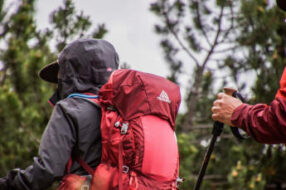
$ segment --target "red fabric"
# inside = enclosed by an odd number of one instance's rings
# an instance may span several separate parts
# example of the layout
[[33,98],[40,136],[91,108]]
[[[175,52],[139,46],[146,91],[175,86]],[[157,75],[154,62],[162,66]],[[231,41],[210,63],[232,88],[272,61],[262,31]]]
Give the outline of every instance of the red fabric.
[[70,157],[70,159],[68,161],[66,168],[66,173],[69,174],[70,172],[70,171],[73,161],[72,157]]
[[286,99],[286,69],[285,67],[280,81],[280,89],[277,91],[276,98],[282,98]]
[[[96,170],[94,173],[91,184],[92,184],[91,189],[89,190],[110,190],[115,189],[118,187],[119,175],[118,168],[117,168],[114,166],[109,165],[105,163],[101,163],[101,164],[97,166]],[[125,181],[125,187],[128,180],[128,176],[126,174],[122,174],[122,181]]]
[[148,115],[150,116],[145,116],[141,118],[144,134],[145,139],[144,140],[144,145],[145,155],[142,166],[142,172],[147,175],[157,180],[161,180],[163,181],[171,179],[176,175],[175,172],[177,167],[178,159],[179,158],[174,155],[178,155],[178,151],[176,139],[174,132],[168,122],[165,121],[157,117]]
[[[93,170],[85,161],[80,158],[77,158],[76,161],[91,175],[92,175],[94,171]],[[71,167],[73,162],[73,158],[71,157],[68,161],[68,162],[66,166],[66,171],[65,173],[69,174],[70,172]]]
[[273,100],[273,101],[269,106],[262,104],[253,105],[243,104],[237,108],[235,110],[232,116],[231,121],[234,125],[239,127],[243,129],[251,136],[255,138],[258,142],[265,143],[273,144],[280,143],[286,143],[286,99],[280,97]]
[[85,185],[86,179],[86,177],[75,175],[77,174],[69,174],[64,177],[60,186],[57,190],[83,190],[85,186],[88,187],[88,183],[86,184]]
[[[96,169],[92,183],[92,190],[99,189],[105,190],[117,187],[124,189],[157,190],[155,189],[166,190],[176,189],[175,184],[178,173],[178,150],[176,140],[174,135],[175,121],[181,99],[180,94],[179,87],[173,83],[161,77],[145,73],[132,70],[117,70],[111,76],[107,84],[102,87],[99,93],[99,102],[102,108],[101,132],[102,140],[102,155],[101,164]],[[128,129],[126,134],[121,133],[122,127],[128,123]],[[122,166],[126,166],[130,169],[127,173],[122,173]],[[116,127],[115,123],[119,123]]]
[[[174,130],[175,126],[175,121],[176,117],[179,107],[181,99],[179,87],[175,84],[169,81],[162,77],[154,75],[133,70],[125,69],[114,71],[107,84],[102,87],[99,94],[101,102],[108,105],[114,105],[120,113],[124,120],[130,120],[143,115],[150,114],[158,115],[160,117],[169,121]],[[166,100],[170,99],[170,103],[160,100],[161,94],[166,94],[168,98]]]
[[93,174],[94,170],[83,160],[81,158],[77,158],[77,162],[91,175]]
[[258,142],[265,143],[273,144],[278,143],[286,143],[286,82],[286,69],[285,67],[280,81],[280,89],[278,90],[275,98],[269,106],[263,104],[251,105],[244,104],[238,107],[234,112],[232,116],[231,121],[234,125],[240,127],[246,131],[250,135],[254,137]]

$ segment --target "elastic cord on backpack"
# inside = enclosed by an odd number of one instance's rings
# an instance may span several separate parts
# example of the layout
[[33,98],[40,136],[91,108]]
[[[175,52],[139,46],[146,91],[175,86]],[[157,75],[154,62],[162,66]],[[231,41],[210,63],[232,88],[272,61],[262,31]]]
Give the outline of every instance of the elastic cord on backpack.
[[77,97],[84,98],[93,99],[97,99],[98,97],[98,95],[90,95],[77,93],[73,93],[71,94],[66,98]]

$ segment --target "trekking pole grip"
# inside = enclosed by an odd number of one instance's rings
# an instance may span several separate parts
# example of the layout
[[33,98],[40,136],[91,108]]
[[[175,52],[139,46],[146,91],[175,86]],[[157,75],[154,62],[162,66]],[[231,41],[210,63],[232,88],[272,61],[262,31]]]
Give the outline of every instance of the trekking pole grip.
[[[226,94],[233,97],[238,99],[242,101],[243,102],[245,102],[245,100],[240,93],[236,90],[232,88],[224,88],[223,90],[225,94]],[[234,136],[240,141],[244,140],[248,138],[249,137],[241,134],[241,130],[237,127],[232,127],[230,128]]]

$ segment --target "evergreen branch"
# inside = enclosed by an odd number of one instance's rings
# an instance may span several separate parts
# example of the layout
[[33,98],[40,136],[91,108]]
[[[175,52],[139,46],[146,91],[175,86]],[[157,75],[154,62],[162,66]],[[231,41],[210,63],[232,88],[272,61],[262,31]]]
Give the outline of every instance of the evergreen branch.
[[171,23],[169,18],[166,12],[163,12],[163,15],[167,24],[167,27],[168,29],[174,37],[180,46],[187,54],[195,63],[198,67],[200,66],[199,62],[191,52],[183,43],[181,39],[180,39],[178,35],[174,30],[171,25]]
[[38,146],[39,145],[41,141],[40,138],[36,137],[32,131],[32,130],[29,129],[24,123],[25,122],[21,122],[21,126],[24,131],[28,134],[29,134],[32,141],[34,142],[35,146]]
[[0,86],[3,86],[7,77],[7,69],[6,67],[0,71],[3,72],[3,77],[2,77],[0,82]]
[[49,115],[49,111],[48,111],[47,107],[42,104],[41,103],[42,98],[40,94],[38,84],[34,83],[32,83],[32,87],[34,92],[36,102],[37,102],[41,109],[44,113],[44,115]]
[[[202,23],[200,11],[199,6],[199,1],[197,1],[196,13],[197,17],[198,23]],[[209,46],[211,46],[210,40],[209,40],[208,36],[207,36],[203,26],[201,24],[201,28],[200,29]]]
[[221,25],[223,16],[224,6],[222,6],[221,9],[218,22],[216,35],[213,43],[210,50],[209,51],[201,67],[204,69],[206,65],[214,51],[214,50],[218,44],[218,40],[221,33]]

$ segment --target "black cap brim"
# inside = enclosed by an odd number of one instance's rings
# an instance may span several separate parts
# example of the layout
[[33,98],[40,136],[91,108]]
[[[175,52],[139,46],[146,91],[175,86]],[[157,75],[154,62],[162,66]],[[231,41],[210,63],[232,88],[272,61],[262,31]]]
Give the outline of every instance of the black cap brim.
[[54,83],[58,83],[58,76],[59,66],[58,62],[54,62],[52,63],[47,65],[40,70],[39,74],[40,78],[48,82]]
[[277,0],[277,4],[282,10],[286,11],[286,0]]

